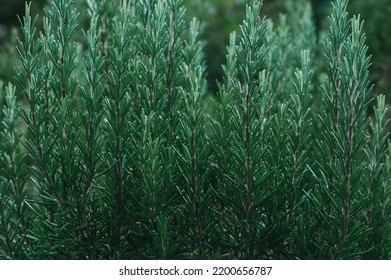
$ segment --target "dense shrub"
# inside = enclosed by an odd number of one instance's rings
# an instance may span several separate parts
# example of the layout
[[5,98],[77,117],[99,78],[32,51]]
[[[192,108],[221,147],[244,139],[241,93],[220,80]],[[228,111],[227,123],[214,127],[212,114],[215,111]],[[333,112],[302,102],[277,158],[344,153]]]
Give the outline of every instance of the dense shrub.
[[[38,33],[28,5],[22,21],[22,36],[16,44],[22,66],[16,75],[23,106],[18,105],[16,87],[10,84],[5,89],[1,131],[0,224],[0,257],[6,259],[347,259],[390,259],[390,157],[384,96],[378,96],[373,118],[366,116],[372,93],[368,70],[370,63],[360,17],[346,14],[347,1],[335,1],[329,20],[329,32],[318,57],[311,7],[306,0],[291,2],[288,16],[281,16],[279,26],[274,26],[271,20],[260,16],[262,3],[256,0],[246,6],[246,15],[238,33],[231,34],[224,67],[224,80],[219,84],[216,98],[207,97],[206,66],[203,51],[204,43],[199,40],[200,23],[195,19],[187,23],[182,0],[88,1],[89,29],[82,32],[78,26],[78,14],[71,1],[55,0],[45,14],[42,33]],[[325,61],[325,73],[318,73],[314,59]]]

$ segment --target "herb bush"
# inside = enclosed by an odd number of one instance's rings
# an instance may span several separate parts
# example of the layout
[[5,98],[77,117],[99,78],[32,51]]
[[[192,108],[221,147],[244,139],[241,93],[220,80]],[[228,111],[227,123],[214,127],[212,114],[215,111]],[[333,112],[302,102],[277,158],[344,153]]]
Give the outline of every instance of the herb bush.
[[[391,250],[390,193],[391,151],[388,140],[385,97],[378,95],[373,117],[367,116],[372,90],[368,77],[370,62],[360,17],[349,17],[346,11],[347,1],[335,1],[329,20],[329,32],[319,57],[309,2],[303,0],[290,2],[288,17],[282,15],[276,27],[269,19],[260,17],[261,1],[251,1],[246,8],[246,16],[237,34],[232,32],[227,50],[223,82],[219,84],[216,98],[208,97],[205,60],[203,54],[204,42],[199,40],[200,23],[195,19],[187,24],[182,0],[87,1],[90,23],[87,32],[78,27],[78,13],[73,7],[73,1],[55,0],[46,11],[42,32],[38,34],[28,3],[17,45],[22,67],[17,71],[15,79],[21,90],[20,104],[16,87],[10,84],[4,88],[1,131],[0,232],[0,257],[4,259],[362,259],[389,259]],[[315,57],[324,61],[326,73],[318,73]]]

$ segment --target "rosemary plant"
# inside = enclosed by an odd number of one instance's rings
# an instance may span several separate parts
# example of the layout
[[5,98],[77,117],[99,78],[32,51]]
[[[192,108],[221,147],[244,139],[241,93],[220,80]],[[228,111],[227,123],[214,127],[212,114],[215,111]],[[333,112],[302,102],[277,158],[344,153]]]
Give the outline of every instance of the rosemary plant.
[[[329,67],[329,76],[324,85],[325,101],[325,111],[321,117],[325,127],[319,146],[322,153],[319,176],[322,198],[314,198],[319,220],[328,233],[321,233],[320,257],[337,259],[344,258],[353,258],[362,253],[357,241],[363,239],[369,229],[363,219],[363,213],[362,209],[366,202],[366,198],[362,196],[362,191],[366,186],[364,176],[366,166],[362,151],[365,147],[368,136],[366,130],[366,112],[372,88],[368,88],[369,81],[368,76],[369,58],[366,53],[365,37],[362,33],[362,23],[359,17],[354,17],[348,21],[346,11],[347,1],[336,1],[330,20],[331,29],[328,40],[325,45],[325,52]],[[326,203],[327,209],[323,211]]]
[[27,175],[24,167],[26,157],[21,151],[21,141],[22,137],[21,132],[17,129],[19,116],[18,109],[16,104],[15,87],[9,84],[6,89],[5,105],[2,112],[4,116],[0,133],[2,140],[3,140],[0,149],[0,156],[3,163],[1,166],[0,187],[0,239],[1,245],[0,254],[0,258],[9,259],[22,259],[27,257],[29,253],[29,241],[26,236],[30,225],[30,215],[27,207],[26,200],[28,196],[26,187]]
[[180,194],[184,201],[183,205],[182,218],[185,222],[182,225],[191,245],[191,250],[193,253],[193,258],[208,258],[213,257],[213,245],[217,241],[214,237],[215,226],[214,211],[212,205],[214,205],[214,196],[211,188],[208,184],[208,176],[210,171],[210,167],[208,162],[209,150],[209,142],[206,136],[206,118],[204,114],[206,89],[205,68],[203,64],[202,49],[202,45],[198,40],[199,26],[199,22],[194,18],[190,25],[189,39],[184,50],[184,61],[182,65],[182,70],[185,77],[185,83],[183,88],[184,106],[183,114],[180,118],[181,130],[180,138],[183,139],[180,155],[181,177],[183,177],[182,187],[179,188]]
[[367,250],[366,257],[372,259],[389,259],[389,242],[388,235],[390,231],[390,227],[386,220],[389,217],[390,197],[388,189],[389,187],[389,169],[390,165],[389,158],[389,140],[388,142],[389,133],[386,129],[388,121],[385,117],[387,110],[385,106],[385,95],[380,95],[377,99],[377,105],[375,109],[375,119],[370,121],[370,139],[366,148],[366,152],[368,160],[368,178],[367,185],[368,187],[364,193],[367,197],[366,214],[367,225],[370,229],[367,235],[366,244],[364,248]]
[[[329,33],[321,52],[317,47],[309,0],[287,1],[287,13],[276,22],[260,17],[262,1],[252,0],[246,7],[246,16],[239,31],[231,34],[227,50],[223,81],[215,96],[209,94],[206,78],[208,74],[203,49],[201,24],[196,18],[187,23],[183,0],[98,1],[90,0],[83,4],[72,1],[54,0],[45,11],[42,31],[38,32],[28,4],[21,22],[21,36],[16,41],[21,64],[15,76],[18,87],[0,84],[1,101],[0,190],[0,259],[269,259],[389,259],[391,250],[390,195],[391,154],[385,96],[378,96],[373,118],[367,115],[372,93],[368,76],[370,62],[359,16],[347,17],[347,0],[336,0],[329,18]],[[320,88],[317,82],[320,77],[325,77]],[[84,5],[88,13],[76,10]]]
[[311,88],[311,79],[313,75],[313,72],[310,68],[310,53],[307,49],[301,52],[301,69],[297,69],[295,73],[296,78],[296,82],[294,83],[295,93],[291,96],[292,100],[292,105],[289,110],[291,123],[290,122],[291,127],[289,151],[292,156],[293,163],[290,163],[292,169],[289,173],[291,176],[291,188],[289,196],[289,220],[293,218],[298,206],[298,202],[303,194],[303,190],[308,189],[308,180],[306,176],[309,171],[306,165],[310,162],[309,155],[311,146],[309,130],[311,125],[311,121],[309,112],[310,110],[311,96],[310,92]]
[[[265,37],[266,23],[259,17],[261,5],[259,1],[255,1],[247,7],[246,18],[241,26],[241,32],[238,45],[233,43],[234,36],[233,34],[228,56],[230,64],[225,67],[226,75],[225,85],[221,89],[221,103],[223,107],[219,110],[223,115],[215,126],[216,128],[214,134],[218,137],[217,144],[226,146],[219,147],[216,154],[216,162],[219,174],[222,178],[221,183],[218,187],[218,193],[221,203],[222,227],[221,234],[233,257],[238,258],[252,258],[262,256],[266,250],[257,244],[266,238],[269,224],[263,218],[264,203],[270,195],[270,191],[266,186],[270,170],[268,166],[263,161],[264,152],[263,145],[264,137],[263,132],[268,123],[267,117],[258,109],[267,106],[263,103],[267,98],[266,81],[265,74],[262,70],[266,55]],[[232,95],[230,104],[227,104],[227,97],[223,95]],[[230,119],[225,120],[225,114],[230,115]]]

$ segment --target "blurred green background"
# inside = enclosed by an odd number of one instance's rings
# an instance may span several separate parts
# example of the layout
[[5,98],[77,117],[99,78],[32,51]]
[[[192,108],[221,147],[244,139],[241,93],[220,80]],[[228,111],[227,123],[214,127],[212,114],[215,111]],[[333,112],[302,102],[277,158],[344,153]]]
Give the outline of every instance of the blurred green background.
[[[220,80],[222,76],[222,70],[221,66],[224,62],[229,33],[236,30],[244,17],[246,0],[184,0],[187,10],[187,16],[190,20],[194,16],[201,20],[203,27],[202,39],[206,42],[205,52],[208,70],[209,87],[211,92],[216,92],[216,80]],[[367,35],[367,42],[372,59],[371,78],[375,86],[375,94],[381,93],[386,94],[390,103],[391,83],[391,0],[349,0],[349,9],[351,13],[360,14],[365,21],[364,29]],[[19,26],[17,15],[24,15],[24,0],[0,0],[0,79],[5,83],[13,80],[14,68],[18,66],[19,61],[15,47],[18,31],[15,27]],[[316,27],[318,39],[321,41],[327,31],[327,18],[331,5],[332,0],[312,0],[314,17],[313,21]],[[286,11],[286,0],[264,0],[263,14],[277,22],[279,14]],[[43,9],[48,1],[40,0],[33,0],[32,14],[38,14],[42,19]],[[81,18],[86,17],[85,10],[85,0],[75,0],[76,5],[80,7]]]

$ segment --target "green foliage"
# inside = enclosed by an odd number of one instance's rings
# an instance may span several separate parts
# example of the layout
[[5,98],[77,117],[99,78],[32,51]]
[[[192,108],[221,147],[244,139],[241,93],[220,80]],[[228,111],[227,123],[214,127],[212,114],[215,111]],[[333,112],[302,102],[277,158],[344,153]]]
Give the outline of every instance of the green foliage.
[[[371,92],[368,86],[369,82],[368,75],[369,59],[366,53],[365,38],[362,34],[362,24],[359,17],[348,20],[346,11],[347,1],[340,1],[335,4],[332,14],[329,19],[331,27],[337,27],[329,32],[329,37],[325,44],[325,52],[329,67],[329,74],[323,86],[325,111],[320,117],[325,128],[322,138],[318,143],[322,153],[322,161],[319,161],[320,171],[318,176],[320,181],[320,196],[315,195],[314,199],[316,208],[322,218],[319,222],[331,233],[322,240],[320,258],[351,258],[361,254],[360,250],[357,246],[357,241],[362,239],[367,231],[362,215],[366,198],[360,191],[366,187],[363,175],[366,167],[361,152],[367,143],[366,122],[366,112]],[[325,213],[323,207],[327,205]]]
[[390,211],[390,200],[388,192],[388,185],[390,168],[389,155],[389,140],[388,142],[389,132],[385,130],[388,120],[386,119],[385,96],[381,94],[377,99],[377,106],[374,110],[375,112],[375,119],[370,121],[369,125],[371,136],[366,149],[368,164],[367,170],[368,174],[367,185],[368,187],[365,193],[368,199],[366,218],[367,226],[371,229],[368,233],[365,241],[368,251],[365,257],[373,259],[390,259],[390,252],[385,248],[389,248],[389,239],[385,236],[389,234],[390,230],[390,226],[385,219],[388,219]]
[[[247,6],[246,18],[240,27],[241,31],[239,38],[239,43],[230,46],[234,59],[228,61],[234,65],[227,65],[225,70],[235,69],[233,73],[226,73],[228,76],[232,74],[221,89],[221,99],[225,99],[225,95],[232,95],[232,99],[226,108],[221,108],[222,113],[231,115],[229,120],[216,123],[214,134],[220,138],[220,133],[225,136],[227,143],[222,139],[217,140],[218,144],[228,146],[218,147],[216,155],[216,173],[221,177],[218,193],[222,206],[222,230],[223,242],[232,248],[231,258],[253,258],[265,253],[256,246],[256,242],[265,239],[266,231],[261,225],[263,221],[259,220],[263,206],[269,195],[265,188],[270,171],[268,167],[263,161],[264,152],[262,148],[264,138],[262,127],[268,125],[267,118],[256,109],[265,106],[267,91],[265,85],[265,76],[262,70],[266,55],[265,39],[266,23],[259,18],[261,3],[256,1],[253,5]],[[224,166],[229,163],[229,168]],[[220,130],[226,130],[222,134]],[[222,173],[223,169],[228,173]],[[266,224],[266,228],[271,225]]]
[[269,75],[269,83],[276,99],[281,100],[288,100],[283,94],[294,91],[293,84],[295,69],[300,66],[301,56],[300,50],[309,50],[311,58],[314,56],[316,47],[316,36],[314,26],[312,23],[312,12],[310,3],[305,0],[287,1],[286,6],[287,10],[287,14],[280,14],[278,25],[275,27],[272,21],[268,22],[267,42],[269,49],[267,63],[267,68]]
[[[391,151],[388,138],[385,96],[378,97],[374,118],[366,116],[372,90],[369,84],[369,57],[360,17],[348,18],[346,0],[335,2],[329,21],[329,33],[321,52],[316,41],[310,3],[305,0],[287,2],[287,15],[281,15],[279,25],[261,16],[262,1],[253,0],[246,6],[245,17],[238,32],[231,33],[221,82],[215,99],[208,96],[205,42],[199,40],[203,24],[194,18],[188,23],[182,0],[104,1],[89,0],[85,5],[71,1],[56,0],[44,11],[43,32],[38,34],[36,18],[30,16],[31,5],[27,4],[17,45],[21,66],[15,76],[22,95],[17,99],[18,90],[10,83],[2,94],[0,162],[0,259],[381,259],[390,259],[390,161]],[[325,77],[320,86],[317,81],[321,77],[316,62],[325,62]],[[81,29],[87,18],[89,28]]]
[[26,200],[28,198],[26,185],[27,177],[24,166],[26,157],[21,151],[21,142],[22,136],[17,127],[19,118],[18,109],[16,104],[15,87],[10,84],[6,88],[5,105],[3,109],[3,119],[0,131],[2,142],[0,149],[0,158],[2,163],[0,171],[1,172],[0,181],[0,245],[0,258],[5,259],[22,259],[26,257],[30,249],[27,235],[30,224],[29,215],[29,211],[27,207]]

